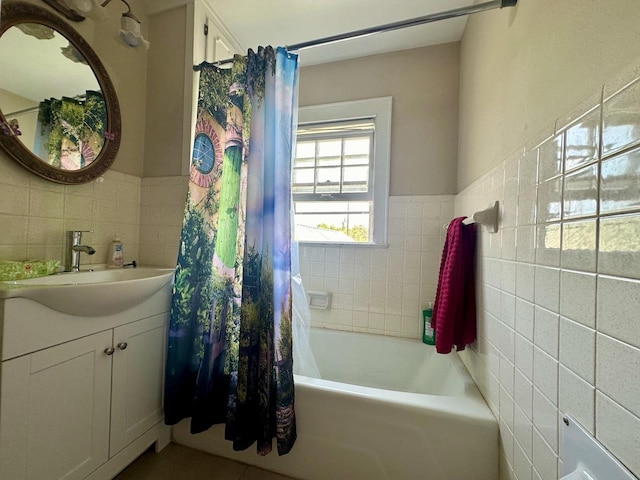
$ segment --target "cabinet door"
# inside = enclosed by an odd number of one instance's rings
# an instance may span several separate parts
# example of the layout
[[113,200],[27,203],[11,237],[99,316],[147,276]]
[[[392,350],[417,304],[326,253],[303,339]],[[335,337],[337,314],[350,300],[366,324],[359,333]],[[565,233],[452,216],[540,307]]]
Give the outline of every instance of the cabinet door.
[[203,61],[212,62],[230,59],[239,49],[235,46],[236,42],[232,39],[231,35],[223,26],[219,19],[206,2],[198,1],[193,5],[195,6],[194,17],[194,62],[199,63]]
[[112,331],[109,330],[7,361],[2,363],[0,410],[0,478],[16,480],[72,480],[84,478],[108,459],[109,426],[110,412],[111,356],[106,354],[104,350],[112,345]]
[[114,329],[114,342],[112,396],[112,408],[110,456],[114,455],[161,420],[163,416],[163,393],[166,327],[168,320],[168,313],[135,322]]

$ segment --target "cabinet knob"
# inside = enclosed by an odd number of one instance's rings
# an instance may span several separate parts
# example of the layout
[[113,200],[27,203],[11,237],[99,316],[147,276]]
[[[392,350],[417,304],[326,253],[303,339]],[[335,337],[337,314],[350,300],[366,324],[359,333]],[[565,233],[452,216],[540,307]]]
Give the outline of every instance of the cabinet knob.
[[128,345],[127,342],[121,342],[117,344],[117,346],[120,350],[124,350],[126,349]]
[[115,351],[116,350],[112,347],[107,347],[109,348],[105,348],[104,353],[107,355],[112,355]]

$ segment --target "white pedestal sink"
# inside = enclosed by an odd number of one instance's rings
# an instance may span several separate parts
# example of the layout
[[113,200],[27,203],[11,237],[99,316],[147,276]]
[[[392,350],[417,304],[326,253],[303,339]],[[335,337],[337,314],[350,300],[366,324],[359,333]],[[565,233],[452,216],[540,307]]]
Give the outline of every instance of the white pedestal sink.
[[103,316],[115,314],[129,309],[147,299],[172,280],[174,269],[143,267],[132,269],[100,269],[69,273],[62,273],[49,276],[22,280],[0,282],[0,300],[18,297],[27,298],[59,312],[76,316]]

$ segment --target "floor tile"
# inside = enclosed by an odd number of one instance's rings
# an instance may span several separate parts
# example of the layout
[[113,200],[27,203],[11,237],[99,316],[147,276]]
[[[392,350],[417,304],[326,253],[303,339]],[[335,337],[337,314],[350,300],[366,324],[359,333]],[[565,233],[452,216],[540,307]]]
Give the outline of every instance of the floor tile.
[[125,470],[116,476],[114,480],[191,480],[195,479],[202,480],[293,480],[291,478],[244,464],[172,443],[159,453],[155,453],[153,448],[146,452]]

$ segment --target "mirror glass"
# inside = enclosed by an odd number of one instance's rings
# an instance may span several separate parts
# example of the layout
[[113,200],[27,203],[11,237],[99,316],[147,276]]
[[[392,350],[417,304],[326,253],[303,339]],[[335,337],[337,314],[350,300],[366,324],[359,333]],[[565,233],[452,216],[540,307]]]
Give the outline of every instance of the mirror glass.
[[34,173],[60,183],[80,183],[91,180],[105,171],[112,164],[119,142],[119,111],[114,90],[104,68],[93,51],[77,32],[53,14],[37,6],[25,4],[4,4],[2,8],[0,32],[0,143],[9,154]]

